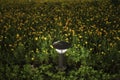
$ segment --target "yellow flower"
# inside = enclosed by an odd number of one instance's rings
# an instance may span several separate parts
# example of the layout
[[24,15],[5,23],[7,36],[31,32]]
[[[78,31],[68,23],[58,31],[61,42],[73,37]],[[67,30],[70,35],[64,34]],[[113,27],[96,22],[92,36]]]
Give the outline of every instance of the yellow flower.
[[90,48],[90,51],[94,50],[92,49],[94,48]]
[[68,42],[70,40],[67,38],[64,40]]
[[59,22],[58,25],[61,26],[63,25],[62,22]]
[[120,37],[116,37],[117,40],[120,40]]
[[50,45],[51,48],[54,48],[52,47],[54,46]]
[[14,51],[13,47],[11,50],[12,51]]
[[47,40],[47,38],[43,36],[42,37],[43,40]]
[[103,45],[99,44],[98,47],[101,47]]
[[31,59],[33,62],[34,58],[34,57],[32,57]]
[[81,34],[79,37],[80,38],[82,38]]
[[16,34],[16,38],[19,38],[21,36],[18,34]]
[[10,47],[12,47],[12,44],[9,44]]
[[70,35],[69,34],[65,34],[66,37]]
[[36,42],[38,39],[38,37],[35,37]]
[[48,54],[47,50],[43,50],[43,53]]
[[36,49],[36,53],[39,53],[39,49],[37,47]]
[[85,43],[86,44],[88,44],[87,40]]
[[42,39],[47,40],[47,38],[45,37]]
[[105,55],[105,52],[101,52],[102,55]]

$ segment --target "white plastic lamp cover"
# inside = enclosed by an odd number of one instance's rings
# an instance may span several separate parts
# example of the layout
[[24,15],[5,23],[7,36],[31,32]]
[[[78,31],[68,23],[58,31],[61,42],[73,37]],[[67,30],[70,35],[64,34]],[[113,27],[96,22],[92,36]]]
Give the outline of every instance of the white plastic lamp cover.
[[62,54],[66,52],[68,50],[66,49],[56,49],[56,51],[60,54]]

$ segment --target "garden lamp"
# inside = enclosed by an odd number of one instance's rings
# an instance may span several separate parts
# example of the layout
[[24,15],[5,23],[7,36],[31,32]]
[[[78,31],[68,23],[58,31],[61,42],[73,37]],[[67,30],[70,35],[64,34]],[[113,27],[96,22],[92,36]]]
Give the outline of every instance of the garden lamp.
[[59,62],[58,68],[61,69],[65,69],[64,62],[63,63],[64,59],[64,53],[68,50],[66,49],[70,48],[71,44],[67,42],[63,41],[54,41],[53,44],[53,46],[58,53],[59,55],[58,63]]

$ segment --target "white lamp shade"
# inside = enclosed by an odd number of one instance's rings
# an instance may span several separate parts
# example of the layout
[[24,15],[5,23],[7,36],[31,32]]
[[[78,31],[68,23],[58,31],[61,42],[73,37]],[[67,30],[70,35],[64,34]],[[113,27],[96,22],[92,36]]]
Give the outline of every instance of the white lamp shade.
[[56,51],[60,54],[62,54],[66,52],[68,50],[66,49],[56,49]]

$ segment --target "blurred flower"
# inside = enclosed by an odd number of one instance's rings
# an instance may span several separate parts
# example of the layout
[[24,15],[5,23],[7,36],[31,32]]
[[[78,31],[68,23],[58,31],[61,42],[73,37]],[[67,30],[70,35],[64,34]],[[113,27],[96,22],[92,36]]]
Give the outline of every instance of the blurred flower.
[[116,36],[118,37],[115,37],[115,39],[120,40],[120,37]]
[[104,55],[105,55],[105,52],[102,51],[101,54]]
[[82,38],[81,34],[79,37],[80,38]]
[[42,39],[47,40],[47,38],[45,37]]
[[68,42],[69,40],[70,39],[66,38],[65,41]]
[[90,51],[94,50],[92,49],[94,48],[90,48]]
[[67,37],[69,35],[67,34],[63,34]]
[[58,22],[60,23],[57,23],[57,25],[62,26],[63,25],[62,22]]
[[87,40],[85,43],[86,44],[88,44]]
[[38,37],[33,38],[37,41],[38,39]]
[[47,50],[43,50],[43,53],[48,54]]
[[13,47],[11,50],[12,51],[14,51]]
[[33,57],[31,58],[32,62],[35,58]]
[[101,47],[103,45],[99,44],[98,47]]
[[54,48],[52,47],[54,46],[50,45],[51,48]]
[[12,44],[9,44],[9,47],[12,47]]
[[39,53],[39,49],[37,47],[36,49],[36,53]]
[[48,39],[44,36],[42,36],[41,39],[46,40]]
[[21,37],[20,36],[17,32],[16,37],[17,38]]

